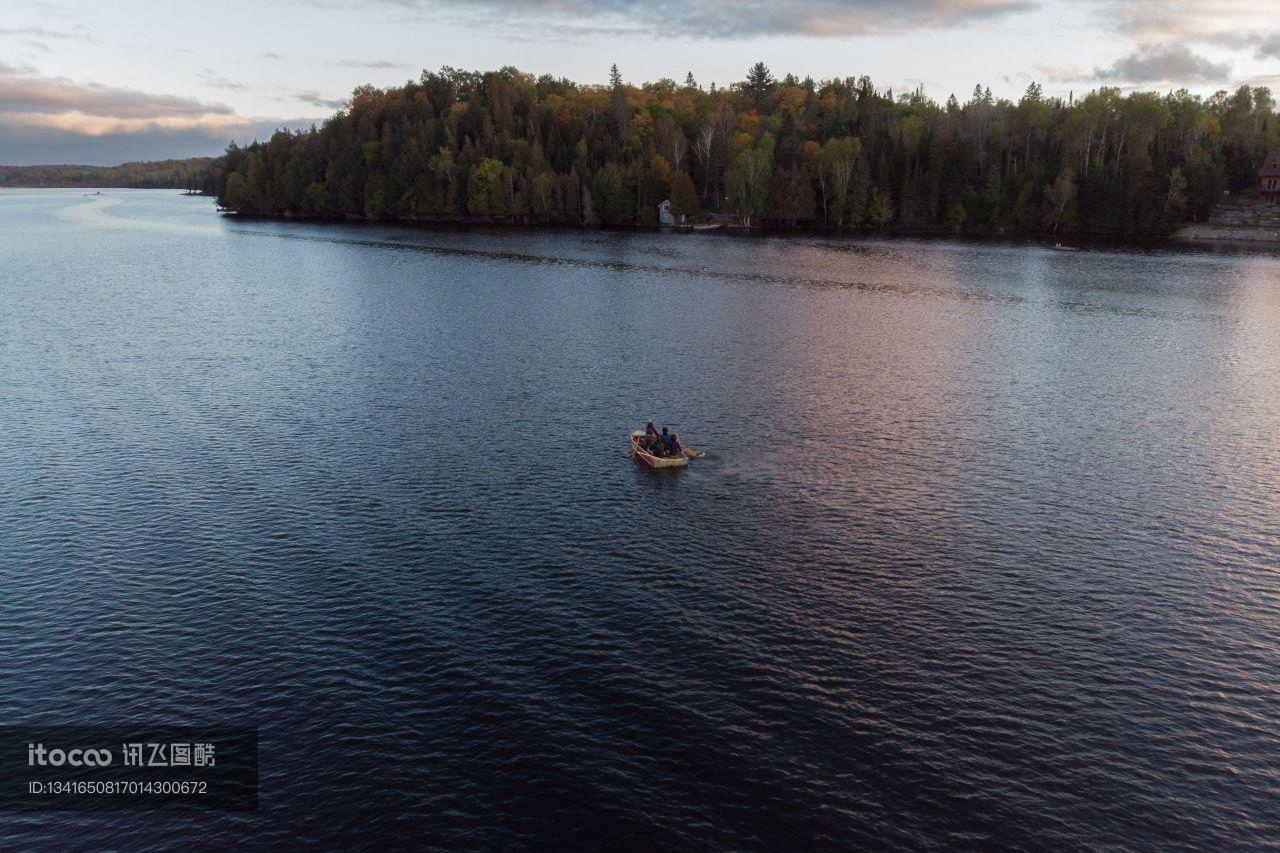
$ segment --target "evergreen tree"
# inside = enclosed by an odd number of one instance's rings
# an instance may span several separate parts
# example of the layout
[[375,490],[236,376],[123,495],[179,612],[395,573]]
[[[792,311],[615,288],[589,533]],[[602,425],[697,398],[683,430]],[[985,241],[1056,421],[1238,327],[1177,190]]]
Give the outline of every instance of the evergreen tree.
[[699,205],[697,193],[691,177],[686,173],[682,171],[674,174],[671,179],[669,191],[670,211],[677,216],[689,216],[697,213]]
[[618,138],[625,137],[629,116],[627,101],[627,94],[618,68],[615,63],[611,68],[610,77],[611,97],[613,109],[617,126]]
[[794,167],[775,171],[769,202],[769,216],[792,226],[800,222],[812,220],[815,212],[815,200],[811,181],[807,173],[800,168]]
[[763,62],[758,62],[747,71],[747,78],[741,90],[759,105],[764,97],[773,89],[775,82],[772,74]]

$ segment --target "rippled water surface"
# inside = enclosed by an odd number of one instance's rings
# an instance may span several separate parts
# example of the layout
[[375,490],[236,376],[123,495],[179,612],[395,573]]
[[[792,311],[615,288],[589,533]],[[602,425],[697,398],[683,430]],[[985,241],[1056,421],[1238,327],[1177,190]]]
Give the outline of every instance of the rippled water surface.
[[[207,200],[162,192],[0,191],[0,712],[5,722],[257,724],[263,784],[257,814],[188,817],[139,813],[0,815],[0,847],[269,842],[347,849],[368,846],[750,849],[822,847],[1245,848],[1280,844],[1280,261],[1273,255],[918,241],[559,232],[457,232],[223,219]],[[626,459],[626,433],[652,415],[707,455],[679,472],[651,473]]]

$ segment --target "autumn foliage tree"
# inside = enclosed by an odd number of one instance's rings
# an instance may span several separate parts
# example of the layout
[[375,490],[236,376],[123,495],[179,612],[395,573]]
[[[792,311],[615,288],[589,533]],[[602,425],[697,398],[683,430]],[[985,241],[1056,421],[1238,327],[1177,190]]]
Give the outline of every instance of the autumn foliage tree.
[[445,68],[393,89],[359,87],[345,107],[320,126],[229,149],[207,184],[224,206],[246,213],[408,220],[463,219],[622,226],[654,224],[663,197],[684,215],[700,209],[735,214],[743,224],[989,231],[1040,230],[1163,234],[1186,220],[1203,220],[1225,193],[1248,190],[1266,150],[1280,143],[1280,121],[1269,89],[1245,86],[1203,98],[1184,91],[1160,94],[1103,88],[1064,102],[1031,83],[1016,102],[999,98],[980,84],[964,103],[954,96],[939,104],[919,89],[899,94],[877,89],[866,76],[816,81],[791,74],[780,77],[758,62],[739,84],[701,87],[692,77],[629,85],[615,67],[604,85],[584,85],[506,68],[484,73]]
[[504,189],[504,167],[500,161],[486,157],[471,170],[468,182],[468,209],[471,214],[483,217],[495,217],[505,215],[508,211],[507,199]]
[[772,183],[772,138],[766,135],[759,144],[753,145],[740,152],[726,174],[725,180],[729,201],[745,226],[750,226],[753,218],[763,217],[767,211],[767,204]]

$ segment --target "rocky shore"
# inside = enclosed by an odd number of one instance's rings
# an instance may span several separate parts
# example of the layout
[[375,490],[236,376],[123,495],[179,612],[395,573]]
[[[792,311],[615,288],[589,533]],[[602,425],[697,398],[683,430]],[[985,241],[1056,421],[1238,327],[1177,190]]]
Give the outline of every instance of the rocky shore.
[[1175,239],[1196,242],[1219,242],[1224,241],[1280,243],[1280,205],[1265,205],[1243,201],[1232,201],[1216,206],[1208,222],[1189,225],[1181,229],[1173,235]]

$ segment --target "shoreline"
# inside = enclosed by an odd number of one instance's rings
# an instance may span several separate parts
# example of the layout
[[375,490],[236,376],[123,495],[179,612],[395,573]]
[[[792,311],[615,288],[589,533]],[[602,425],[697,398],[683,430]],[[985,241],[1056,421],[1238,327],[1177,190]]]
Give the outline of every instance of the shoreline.
[[1208,244],[1225,242],[1246,245],[1280,247],[1280,227],[1236,225],[1219,225],[1203,223],[1185,226],[1173,234],[1169,239],[1184,244]]
[[527,231],[553,230],[650,233],[678,233],[744,236],[780,236],[827,237],[844,236],[859,237],[878,236],[950,238],[979,241],[996,240],[1024,240],[1036,242],[1077,242],[1093,240],[1156,242],[1167,241],[1173,234],[1122,234],[1099,232],[1065,232],[1056,234],[1035,230],[960,230],[940,228],[878,228],[866,226],[838,228],[818,226],[752,225],[725,221],[688,223],[679,225],[593,224],[552,221],[518,221],[466,216],[382,217],[352,215],[321,215],[287,212],[275,214],[242,211],[219,207],[218,211],[225,216],[244,220],[287,221],[320,224],[395,225],[448,229],[481,229]]
[[820,228],[773,226],[746,226],[724,223],[719,228],[698,230],[689,225],[592,225],[550,222],[509,222],[459,217],[421,218],[387,218],[246,213],[218,208],[223,216],[245,221],[295,222],[318,225],[397,226],[433,231],[547,232],[660,233],[740,238],[855,239],[871,238],[943,240],[977,244],[1002,243],[1041,246],[1052,250],[1059,244],[1064,251],[1089,248],[1174,249],[1207,249],[1215,245],[1241,249],[1280,249],[1280,234],[1271,240],[1234,240],[1218,237],[1188,239],[1182,236],[1188,229],[1210,227],[1222,231],[1219,226],[1190,225],[1170,234],[1156,235],[1070,232],[1055,234],[1039,231],[962,231],[931,229]]

